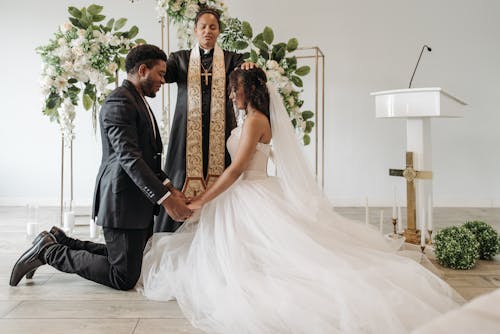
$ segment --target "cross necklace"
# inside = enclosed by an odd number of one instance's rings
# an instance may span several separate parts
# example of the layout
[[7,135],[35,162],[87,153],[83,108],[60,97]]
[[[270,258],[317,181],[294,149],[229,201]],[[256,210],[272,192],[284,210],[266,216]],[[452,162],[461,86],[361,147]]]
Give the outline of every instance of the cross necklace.
[[212,74],[213,73],[209,72],[211,69],[213,64],[213,60],[212,62],[208,69],[207,69],[204,67],[202,62],[200,62],[201,66],[203,70],[203,73],[200,75],[203,76],[205,81],[205,85],[208,85],[208,79],[209,75],[211,78]]

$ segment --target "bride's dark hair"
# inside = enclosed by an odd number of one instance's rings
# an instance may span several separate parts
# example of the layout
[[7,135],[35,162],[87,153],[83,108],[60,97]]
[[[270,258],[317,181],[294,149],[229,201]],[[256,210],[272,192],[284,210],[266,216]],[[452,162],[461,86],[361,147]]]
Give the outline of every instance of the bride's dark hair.
[[238,85],[243,85],[244,94],[245,94],[246,103],[250,103],[252,107],[263,113],[270,120],[269,107],[269,93],[266,85],[267,79],[265,72],[261,69],[256,67],[248,70],[244,70],[238,67],[230,74],[229,81],[229,93],[233,90],[237,89]]

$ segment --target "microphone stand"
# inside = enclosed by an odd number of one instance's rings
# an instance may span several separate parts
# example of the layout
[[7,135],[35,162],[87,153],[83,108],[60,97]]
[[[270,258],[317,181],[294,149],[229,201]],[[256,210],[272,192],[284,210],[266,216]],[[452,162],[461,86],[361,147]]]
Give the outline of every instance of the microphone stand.
[[415,67],[412,75],[410,80],[409,87],[407,88],[411,88],[411,85],[416,71],[423,53],[424,49],[427,49],[430,53],[432,50],[428,45],[424,45],[421,50],[420,54]]

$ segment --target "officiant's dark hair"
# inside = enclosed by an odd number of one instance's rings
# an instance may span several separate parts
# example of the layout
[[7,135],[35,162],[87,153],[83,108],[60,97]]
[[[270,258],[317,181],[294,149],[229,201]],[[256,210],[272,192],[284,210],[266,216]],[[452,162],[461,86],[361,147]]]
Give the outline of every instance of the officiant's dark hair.
[[212,7],[208,6],[204,6],[202,7],[201,7],[196,16],[194,21],[195,25],[197,24],[200,17],[205,14],[212,14],[217,20],[219,26],[219,30],[221,29],[220,12],[216,9]]
[[141,64],[145,64],[149,69],[153,67],[158,60],[167,61],[167,57],[164,51],[154,45],[148,44],[143,44],[135,47],[131,49],[126,57],[125,62],[125,66],[126,72],[130,74],[134,74],[138,69]]
[[244,94],[245,94],[246,103],[250,103],[254,108],[265,114],[268,119],[270,119],[269,108],[270,101],[269,92],[266,85],[267,77],[265,73],[261,68],[255,67],[251,69],[245,70],[238,67],[230,74],[229,81],[229,92],[236,89],[240,84],[243,85]]

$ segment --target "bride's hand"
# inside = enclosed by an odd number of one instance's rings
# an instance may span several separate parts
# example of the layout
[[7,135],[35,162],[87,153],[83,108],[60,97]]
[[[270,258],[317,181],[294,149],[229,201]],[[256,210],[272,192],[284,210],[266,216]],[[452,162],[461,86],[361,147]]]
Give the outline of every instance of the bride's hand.
[[198,198],[200,197],[194,197],[194,199],[193,197],[188,205],[187,205],[189,209],[194,210],[192,211],[200,209],[203,205],[203,202]]

